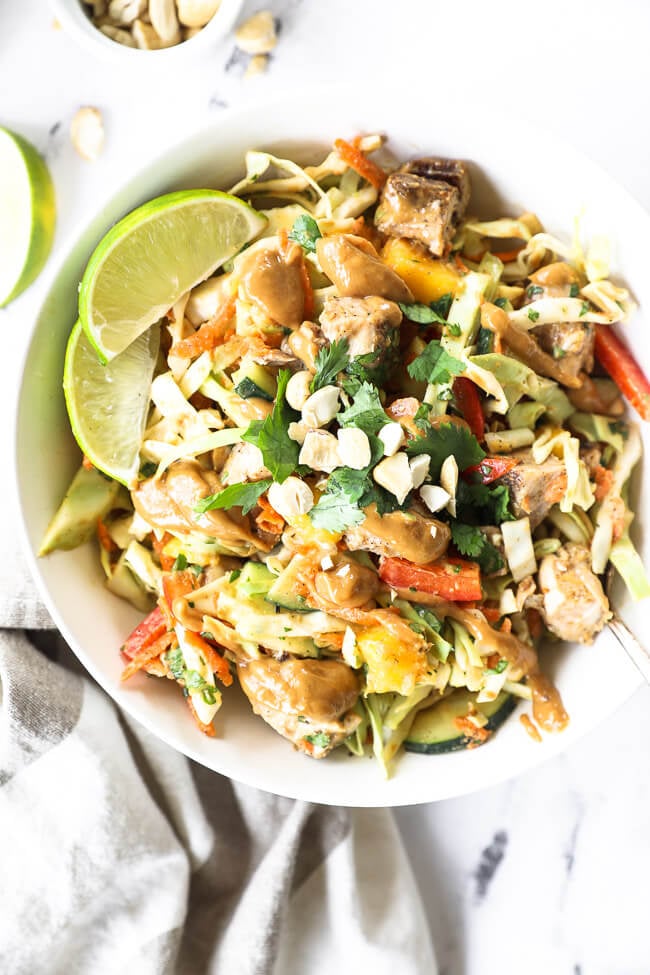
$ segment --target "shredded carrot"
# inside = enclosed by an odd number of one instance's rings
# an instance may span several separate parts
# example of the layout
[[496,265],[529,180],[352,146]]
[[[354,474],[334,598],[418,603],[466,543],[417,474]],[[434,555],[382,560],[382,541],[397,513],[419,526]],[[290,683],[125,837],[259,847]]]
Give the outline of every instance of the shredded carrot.
[[500,260],[505,264],[516,260],[524,245],[522,245],[507,251],[493,251],[492,255]]
[[257,525],[260,530],[268,532],[272,534],[281,534],[284,529],[285,521],[272,507],[263,494],[258,500],[258,506],[262,509],[255,519]]
[[227,662],[202,636],[187,629],[185,636],[186,641],[203,655],[208,665],[212,671],[225,686],[230,686],[232,683],[232,676]]
[[190,695],[188,694],[185,699],[196,724],[201,731],[208,737],[216,737],[216,734],[212,724],[206,724],[200,720],[193,703]]
[[200,327],[193,335],[179,342],[172,347],[171,353],[175,356],[183,358],[195,358],[206,351],[210,351],[225,340],[227,336],[227,328],[235,312],[235,299],[233,295],[214,318]]
[[499,609],[495,607],[489,607],[485,606],[481,607],[481,611],[485,617],[487,621],[491,624],[497,622],[501,617],[503,615]]
[[334,149],[342,160],[352,169],[365,179],[379,191],[387,180],[387,174],[364,154],[358,147],[342,139],[335,139],[334,144]]
[[106,526],[100,517],[97,522],[97,528],[96,528],[98,540],[101,546],[109,555],[113,555],[119,551],[119,548],[112,538]]
[[469,269],[464,262],[460,254],[456,253],[454,256],[454,261],[458,269],[463,273],[468,273]]
[[151,661],[157,658],[168,649],[171,644],[175,639],[174,631],[165,633],[148,646],[145,647],[138,651],[122,672],[120,679],[122,681],[126,681]]
[[599,464],[595,469],[594,476],[596,485],[595,496],[596,501],[602,501],[610,490],[613,482],[613,472],[609,469]]
[[173,536],[169,533],[167,531],[159,541],[154,534],[152,537],[152,544],[154,551],[157,555],[162,569],[165,572],[170,571],[175,561],[174,557],[164,554],[164,549],[169,542],[171,541]]
[[187,595],[199,586],[196,575],[191,571],[187,570],[172,571],[164,574],[162,580],[163,595],[171,612],[173,613],[173,604],[176,599]]
[[86,470],[93,470],[94,466],[87,456],[83,455],[82,463],[82,467]]

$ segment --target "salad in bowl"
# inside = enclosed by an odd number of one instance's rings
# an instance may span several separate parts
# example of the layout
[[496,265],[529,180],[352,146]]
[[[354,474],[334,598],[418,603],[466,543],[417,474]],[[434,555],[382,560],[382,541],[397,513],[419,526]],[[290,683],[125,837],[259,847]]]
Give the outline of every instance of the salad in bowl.
[[125,681],[140,673],[175,683],[201,733],[228,735],[218,716],[223,698],[236,681],[256,714],[302,753],[320,760],[339,747],[356,756],[374,754],[386,772],[401,749],[431,754],[479,746],[522,701],[530,703],[521,719],[531,737],[563,730],[569,719],[559,693],[544,671],[544,642],[591,643],[612,616],[603,576],[613,566],[635,600],[650,595],[650,584],[629,533],[628,480],[642,452],[638,426],[624,414],[626,397],[643,419],[650,419],[650,385],[611,325],[626,321],[634,306],[628,291],[610,280],[607,240],[595,236],[585,248],[550,235],[533,212],[482,220],[472,215],[470,168],[464,160],[422,155],[399,163],[388,155],[384,137],[372,134],[337,140],[320,163],[308,166],[258,150],[246,153],[246,174],[226,194],[211,190],[182,191],[154,199],[118,222],[95,250],[80,285],[79,317],[68,342],[64,380],[68,417],[85,458],[44,537],[40,554],[76,547],[95,535],[108,590],[137,606],[144,618],[121,646]]

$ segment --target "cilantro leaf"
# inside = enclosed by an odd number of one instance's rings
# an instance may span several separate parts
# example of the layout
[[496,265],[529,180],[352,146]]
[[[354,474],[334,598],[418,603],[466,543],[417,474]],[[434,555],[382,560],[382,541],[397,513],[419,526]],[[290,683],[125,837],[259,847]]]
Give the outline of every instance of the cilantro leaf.
[[300,446],[288,436],[288,426],[299,417],[286,403],[286,388],[290,375],[289,370],[279,370],[277,386],[277,394],[272,413],[262,421],[253,420],[241,438],[245,441],[253,444],[261,450],[264,462],[276,482],[282,483],[291,475],[297,466]]
[[477,354],[481,355],[490,353],[493,351],[494,341],[494,334],[492,331],[481,326],[479,329],[477,340]]
[[[389,420],[382,406],[378,389],[369,382],[361,382],[353,394],[353,402],[347,409],[338,415],[338,421],[341,427],[355,427],[370,435],[376,434]],[[346,391],[352,388],[349,382],[346,386]]]
[[446,325],[447,332],[453,336],[457,337],[461,335],[461,326],[455,323],[448,322]]
[[417,428],[425,431],[428,425],[431,409],[430,405],[425,403],[421,403],[418,408],[414,417],[414,423]]
[[577,283],[572,283],[570,286],[569,297],[574,298],[579,295],[579,287]]
[[316,220],[308,214],[302,214],[295,219],[291,230],[288,234],[288,238],[301,246],[306,253],[313,253],[316,249],[316,242],[322,235]]
[[531,322],[535,323],[539,320],[540,316],[539,311],[530,308],[527,313],[527,317]]
[[345,487],[331,477],[329,481],[327,490],[323,493],[315,506],[308,513],[314,527],[337,533],[341,533],[352,527],[360,524],[366,517],[357,504],[358,498],[350,495]]
[[315,361],[316,373],[311,382],[310,388],[312,393],[330,384],[338,374],[346,369],[349,363],[348,346],[348,341],[345,337],[332,343],[326,348],[322,348],[318,351]]
[[499,570],[503,565],[503,560],[498,550],[487,538],[479,527],[456,522],[451,523],[451,533],[453,542],[461,555],[468,557],[478,562],[483,572],[489,575]]
[[186,569],[188,565],[187,559],[184,553],[179,553],[176,558],[172,566],[172,571],[182,571]]
[[584,301],[583,301],[581,305],[580,316],[581,317],[587,314],[590,310],[590,306],[588,302]]
[[146,461],[141,465],[140,470],[140,476],[145,479],[152,477],[156,473],[157,469],[157,465],[150,461]]
[[536,297],[544,295],[544,288],[541,286],[532,284],[527,287],[527,294],[532,300]]
[[449,313],[453,300],[453,295],[451,292],[447,292],[438,299],[429,303],[429,307],[440,316],[441,319],[446,319]]
[[331,738],[328,734],[322,731],[320,731],[310,735],[304,736],[304,740],[320,748],[326,748],[330,743]]
[[495,305],[505,311],[508,304],[508,299],[504,297],[497,297],[494,301]]
[[268,478],[255,482],[248,483],[244,482],[232,484],[221,491],[200,500],[195,506],[194,510],[199,513],[217,509],[228,509],[241,506],[243,515],[247,514],[257,502],[262,493],[271,486],[272,480]]
[[477,439],[466,427],[451,423],[445,423],[434,429],[427,421],[424,427],[425,432],[423,436],[412,440],[407,444],[406,450],[410,457],[422,454],[428,454],[431,458],[429,472],[434,482],[438,479],[443,462],[448,456],[453,455],[456,459],[460,471],[478,463],[486,456]]
[[434,323],[447,325],[447,317],[453,298],[450,292],[428,305],[420,302],[406,303],[398,302],[400,309],[405,317],[416,324],[426,325]]
[[407,370],[411,378],[429,383],[448,383],[452,375],[458,375],[465,371],[465,364],[460,360],[449,354],[438,340],[432,340],[418,357],[407,366]]
[[509,512],[510,494],[507,484],[494,487],[478,484],[468,484],[464,481],[459,481],[456,494],[458,519],[465,522],[498,525],[505,521],[513,520],[513,515]]
[[168,651],[165,655],[165,661],[172,675],[176,679],[182,679],[184,672],[184,663],[182,653],[178,646],[176,649]]

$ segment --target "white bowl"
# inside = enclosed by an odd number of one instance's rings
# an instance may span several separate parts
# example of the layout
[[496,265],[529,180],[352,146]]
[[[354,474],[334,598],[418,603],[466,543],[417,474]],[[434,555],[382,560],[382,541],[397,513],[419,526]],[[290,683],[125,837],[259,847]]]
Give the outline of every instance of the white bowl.
[[216,45],[230,30],[245,0],[222,0],[219,10],[200,32],[188,40],[168,48],[152,51],[128,47],[107,37],[93,24],[80,0],[50,0],[53,12],[63,28],[92,54],[126,67],[146,64],[164,66],[181,62],[194,63],[198,57]]
[[[441,756],[404,755],[396,765],[392,780],[385,782],[376,763],[348,757],[343,749],[321,762],[297,753],[256,716],[238,691],[228,691],[216,723],[218,738],[209,740],[198,732],[175,685],[141,675],[121,686],[119,646],[140,617],[137,612],[105,590],[95,546],[38,560],[33,554],[79,462],[79,453],[70,434],[60,386],[66,340],[76,316],[77,285],[90,252],[111,223],[145,200],[172,189],[207,186],[228,187],[240,172],[246,148],[303,148],[329,142],[336,136],[379,130],[390,134],[392,147],[402,158],[429,152],[473,160],[473,208],[486,217],[534,209],[550,231],[570,236],[575,215],[582,212],[584,230],[608,233],[615,245],[618,265],[643,308],[650,308],[650,278],[647,273],[646,246],[650,236],[650,219],[639,205],[605,173],[581,155],[542,132],[518,129],[517,139],[504,138],[502,130],[440,99],[428,123],[420,105],[393,91],[375,91],[356,104],[348,92],[329,88],[222,115],[210,127],[177,144],[124,186],[81,233],[61,266],[37,319],[25,364],[17,412],[16,451],[18,486],[32,569],[54,619],[85,666],[117,703],[167,743],[214,770],[263,789],[291,797],[349,806],[386,806],[416,803],[460,795],[518,773],[561,751],[627,700],[641,679],[607,630],[592,647],[551,648],[542,658],[542,667],[556,679],[572,721],[564,733],[533,743],[515,716],[483,748]],[[650,374],[650,345],[644,335],[642,314],[637,314],[627,333],[643,366]],[[643,638],[645,610],[619,594],[617,603],[629,625]],[[646,564],[650,566],[650,543],[637,490],[634,534]],[[634,481],[647,499],[650,488],[649,450]]]

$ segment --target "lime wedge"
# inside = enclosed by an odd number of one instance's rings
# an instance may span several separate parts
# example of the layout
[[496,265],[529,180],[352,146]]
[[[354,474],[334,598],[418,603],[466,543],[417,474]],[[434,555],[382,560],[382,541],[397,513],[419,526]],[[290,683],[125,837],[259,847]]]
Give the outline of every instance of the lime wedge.
[[67,346],[64,370],[64,392],[72,430],[79,447],[96,468],[129,487],[135,483],[139,469],[139,454],[150,402],[150,389],[159,346],[159,329],[151,329],[141,335],[123,352],[106,365],[102,364],[78,321],[72,331]]
[[125,349],[151,325],[162,317],[182,294],[202,281],[233,256],[264,227],[266,219],[238,198],[213,190],[192,190],[173,193],[152,200],[130,213],[110,230],[95,249],[84,274],[80,288],[79,313],[83,328],[102,361],[109,361]]
[[49,254],[53,240],[56,214],[54,188],[46,165],[34,147],[21,137],[0,127],[0,307],[6,305],[29,285],[41,271]]

